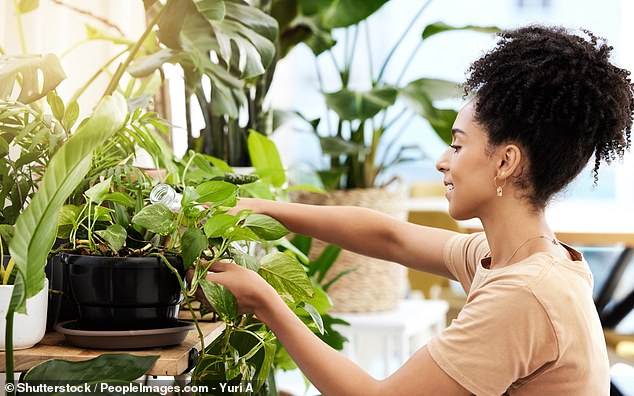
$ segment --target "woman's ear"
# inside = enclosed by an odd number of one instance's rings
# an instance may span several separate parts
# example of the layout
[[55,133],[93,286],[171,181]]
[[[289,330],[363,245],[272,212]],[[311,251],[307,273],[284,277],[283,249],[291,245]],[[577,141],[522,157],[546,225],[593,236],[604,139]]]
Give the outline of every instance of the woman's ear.
[[508,177],[513,175],[517,172],[521,173],[522,169],[522,163],[524,159],[523,153],[519,146],[515,144],[508,144],[500,146],[498,150],[498,156],[499,160],[498,165],[497,174],[500,175],[503,173]]

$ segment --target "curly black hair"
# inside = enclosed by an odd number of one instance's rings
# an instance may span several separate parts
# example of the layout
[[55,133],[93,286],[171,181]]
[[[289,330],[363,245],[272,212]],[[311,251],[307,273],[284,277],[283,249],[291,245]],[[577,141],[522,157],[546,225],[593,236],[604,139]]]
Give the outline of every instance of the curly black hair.
[[560,27],[530,26],[500,33],[496,47],[469,66],[464,93],[475,97],[475,120],[485,127],[489,134],[489,145],[496,146],[503,143],[514,142],[522,147],[528,157],[528,173],[522,175],[516,183],[527,192],[528,200],[537,207],[543,207],[553,195],[574,179],[595,153],[595,163],[593,173],[596,184],[600,161],[610,162],[624,153],[629,147],[634,107],[633,88],[628,71],[610,64],[609,56],[612,49],[603,38],[598,38],[586,29],[575,35]]

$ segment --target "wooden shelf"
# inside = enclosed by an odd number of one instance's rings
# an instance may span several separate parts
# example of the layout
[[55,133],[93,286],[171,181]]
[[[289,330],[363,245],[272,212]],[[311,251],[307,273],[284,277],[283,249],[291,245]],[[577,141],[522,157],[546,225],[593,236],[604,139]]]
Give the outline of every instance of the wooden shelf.
[[[104,354],[117,353],[128,353],[141,356],[161,355],[152,368],[147,374],[151,375],[172,376],[179,376],[187,371],[201,347],[197,331],[195,329],[190,331],[182,344],[174,346],[139,350],[102,350],[78,348],[67,344],[63,335],[56,332],[48,332],[42,341],[34,347],[23,350],[14,351],[14,364],[16,372],[26,371],[39,363],[52,359],[60,359],[70,361],[84,361]],[[225,327],[224,322],[198,322],[205,337],[205,345],[208,345],[221,334]],[[6,372],[5,353],[0,351],[0,372]]]

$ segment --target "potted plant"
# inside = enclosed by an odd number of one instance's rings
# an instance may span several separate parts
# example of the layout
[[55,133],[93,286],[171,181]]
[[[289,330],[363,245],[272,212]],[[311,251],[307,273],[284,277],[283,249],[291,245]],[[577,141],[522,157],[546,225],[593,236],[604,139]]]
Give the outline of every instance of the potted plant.
[[[44,279],[42,263],[54,239],[60,213],[60,236],[68,236],[73,249],[84,248],[88,251],[114,256],[134,242],[146,242],[139,250],[151,243],[146,251],[172,272],[184,294],[192,295],[199,286],[229,326],[220,343],[202,350],[195,381],[206,381],[217,374],[216,368],[222,367],[224,379],[234,381],[256,380],[257,388],[263,389],[262,380],[269,377],[272,358],[275,352],[275,337],[256,319],[235,314],[235,301],[227,291],[216,285],[206,283],[202,275],[213,262],[223,258],[230,258],[262,273],[294,308],[311,312],[309,300],[314,291],[305,271],[291,255],[273,251],[261,257],[242,250],[253,242],[279,239],[287,232],[280,224],[269,218],[244,212],[235,217],[225,213],[240,195],[271,197],[282,192],[286,181],[281,162],[273,144],[258,134],[252,134],[249,143],[255,153],[252,157],[259,179],[236,176],[228,165],[221,160],[191,152],[178,166],[167,157],[169,179],[182,195],[178,213],[165,208],[165,204],[147,204],[147,194],[154,183],[140,173],[136,180],[126,177],[134,168],[120,168],[129,158],[135,135],[144,135],[146,125],[156,126],[157,121],[118,96],[106,95],[105,99],[61,147],[47,168],[38,190],[17,221],[15,236],[9,247],[15,258],[15,283],[9,311],[21,309],[25,296],[41,288],[39,282]],[[183,258],[183,268],[194,266],[199,275],[189,290],[185,289],[178,269],[164,255],[172,250]],[[128,46],[130,52],[123,64],[113,76],[106,93],[115,92],[123,74],[142,51],[142,44]],[[67,113],[76,108],[73,100],[66,106],[58,96],[51,96],[51,108],[57,120],[64,120]],[[153,27],[166,12],[160,10],[138,42],[144,42],[151,34]],[[41,366],[28,377],[35,380],[42,371]],[[307,317],[317,323],[319,315],[312,311]],[[212,201],[208,208],[200,209],[200,202]],[[51,367],[64,367],[61,362],[50,362]],[[216,347],[220,348],[222,354],[210,353]],[[133,186],[134,195],[125,189]],[[35,247],[34,240],[42,241]],[[13,360],[8,352],[7,361]]]
[[[9,255],[9,245],[13,236],[15,222],[32,197],[51,157],[66,139],[61,123],[54,119],[47,121],[42,115],[25,104],[0,101],[0,124],[2,128],[0,143],[2,147],[0,161],[0,202],[4,202],[0,210],[0,252],[4,258],[0,267],[0,291],[3,295],[0,311],[0,350],[5,348],[5,318],[15,278],[13,271],[14,261]],[[20,349],[32,346],[43,337],[47,306],[48,284],[29,301],[29,315],[23,314],[16,315],[14,324],[16,329],[14,347]],[[33,65],[42,59],[23,59],[23,65],[27,63]],[[48,61],[52,66],[55,62]],[[68,118],[67,125],[72,121]],[[30,82],[28,75],[25,79]]]
[[[429,3],[422,4],[418,10],[412,10],[413,17],[399,38],[387,53],[376,72],[370,67],[370,80],[362,87],[352,85],[353,62],[359,64],[357,46],[366,45],[368,54],[372,54],[370,36],[374,28],[366,18],[388,1],[380,1],[363,19],[344,25],[327,4],[313,6],[314,17],[331,28],[346,27],[344,43],[312,50],[318,60],[332,59],[340,84],[340,89],[327,92],[322,83],[322,63],[317,63],[321,90],[328,114],[322,118],[309,119],[297,113],[285,112],[286,120],[292,120],[298,127],[317,136],[327,165],[316,172],[328,194],[299,193],[293,198],[301,203],[366,206],[406,221],[406,196],[403,188],[389,188],[394,179],[388,180],[383,176],[386,170],[395,165],[420,158],[420,148],[408,146],[396,147],[403,128],[416,116],[425,118],[441,139],[448,143],[451,135],[451,127],[457,114],[455,110],[436,107],[439,100],[459,97],[462,91],[457,83],[439,79],[421,78],[408,82],[403,79],[421,45],[436,34],[456,30],[469,30],[483,32],[498,31],[493,27],[464,26],[456,27],[439,22],[424,27],[418,45],[414,48],[395,79],[389,81],[385,72],[387,68],[395,66],[393,56],[422,14]],[[344,251],[335,265],[337,269],[334,273],[349,270],[353,271],[330,289],[336,310],[347,312],[389,310],[395,307],[404,294],[406,285],[406,273],[404,268],[392,263],[381,262]],[[371,58],[366,61],[371,65],[375,60]]]
[[[0,162],[2,185],[0,192],[3,199],[1,232],[4,251],[11,252],[11,260],[3,260],[8,266],[2,266],[3,284],[11,283],[10,299],[2,299],[8,306],[3,311],[3,332],[7,350],[6,356],[7,378],[12,382],[14,312],[25,313],[29,299],[48,292],[44,270],[49,247],[53,244],[59,208],[84,179],[91,169],[98,171],[112,161],[117,162],[132,155],[137,142],[150,151],[156,148],[154,137],[143,125],[152,123],[153,118],[139,112],[128,113],[128,106],[121,97],[105,97],[92,114],[75,127],[80,108],[74,100],[66,106],[53,90],[66,77],[56,56],[49,54],[44,56],[1,56],[3,71],[0,77],[2,115],[0,121],[3,127],[1,143],[2,158]],[[43,103],[37,101],[45,96],[52,114],[43,111]],[[40,323],[46,317],[29,308]],[[38,331],[38,339],[29,343],[38,342],[43,333]],[[16,15],[33,10],[20,10]],[[105,151],[94,152],[97,147]]]

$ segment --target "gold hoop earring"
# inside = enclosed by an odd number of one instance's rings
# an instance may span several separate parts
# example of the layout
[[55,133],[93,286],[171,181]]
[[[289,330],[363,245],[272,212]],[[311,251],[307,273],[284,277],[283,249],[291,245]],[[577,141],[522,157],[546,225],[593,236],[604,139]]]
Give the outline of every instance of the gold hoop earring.
[[[493,180],[496,188],[496,194],[498,197],[502,197],[503,195],[503,187],[505,186],[507,179],[504,179],[504,181],[502,185],[500,186],[498,186],[497,179],[498,181],[498,176],[496,175]],[[504,176],[505,172],[503,172],[502,171],[501,176]]]

